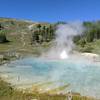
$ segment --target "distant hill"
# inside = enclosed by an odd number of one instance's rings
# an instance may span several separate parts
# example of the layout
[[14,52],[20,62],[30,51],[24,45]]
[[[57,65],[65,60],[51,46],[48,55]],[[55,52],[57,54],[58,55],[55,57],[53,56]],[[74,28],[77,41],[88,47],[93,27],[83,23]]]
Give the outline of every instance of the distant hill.
[[8,43],[0,44],[0,52],[5,52],[12,51],[12,50],[17,52],[17,51],[22,53],[26,52],[33,53],[39,52],[38,51],[37,49],[36,51],[32,44],[33,38],[32,40],[33,36],[31,35],[33,35],[35,30],[39,30],[37,28],[38,25],[41,25],[41,27],[45,26],[47,27],[51,24],[47,23],[43,22],[44,23],[40,22],[34,22],[26,20],[21,20],[10,18],[0,18],[0,26],[3,27],[4,34],[6,35],[7,40],[9,40],[9,42]]
[[[4,37],[4,41],[5,43],[6,39],[10,42],[1,44],[0,42],[0,52],[2,52],[14,50],[22,53],[26,52],[35,53],[41,50],[43,50],[38,47],[44,46],[42,47],[48,47],[51,42],[55,37],[54,30],[55,32],[55,26],[59,24],[65,24],[65,22],[50,23],[44,22],[35,22],[28,20],[9,18],[2,18],[0,16],[0,31],[2,34],[1,30],[3,30],[3,34],[7,37]],[[100,21],[97,21],[93,22],[83,22],[84,27],[86,27],[86,32],[85,30],[84,35],[75,37],[74,42],[75,42],[77,46],[76,50],[78,50],[82,52],[90,52],[99,53],[100,55]],[[39,48],[40,49],[35,49],[38,48]]]

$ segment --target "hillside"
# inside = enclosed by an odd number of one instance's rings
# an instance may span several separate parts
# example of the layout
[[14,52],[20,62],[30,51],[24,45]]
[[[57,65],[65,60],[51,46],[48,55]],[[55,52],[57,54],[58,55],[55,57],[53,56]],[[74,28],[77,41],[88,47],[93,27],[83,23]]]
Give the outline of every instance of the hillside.
[[[56,25],[61,24],[65,24],[65,22],[58,22],[53,24],[47,23],[34,22],[26,20],[22,20],[7,18],[0,18],[0,33],[1,37],[0,50],[1,57],[2,59],[2,54],[8,57],[4,58],[4,59],[8,59],[9,58],[8,56],[14,57],[17,56],[29,55],[34,54],[38,55],[45,49],[43,48],[48,48],[55,37],[55,31]],[[100,35],[100,21],[95,21],[97,22],[85,22],[83,23],[87,30],[84,33],[84,35],[75,37],[74,41],[76,44],[77,45],[75,49],[82,52],[91,52],[100,54]]]
[[0,46],[0,64],[5,63],[11,60],[13,60],[18,58],[18,59],[25,56],[31,55],[35,54],[33,55],[40,55],[40,53],[43,47],[49,44],[45,43],[43,43],[42,46],[38,43],[33,44],[33,38],[34,30],[38,29],[37,28],[37,25],[46,26],[47,28],[49,24],[47,23],[41,23],[28,21],[24,20],[20,20],[7,18],[0,18],[0,41],[1,39]]
[[4,35],[5,33],[7,40],[10,42],[4,43],[0,43],[0,52],[16,51],[22,52],[25,51],[30,52],[34,52],[32,45],[32,34],[34,30],[35,27],[36,29],[36,25],[40,24],[42,25],[46,25],[47,27],[48,23],[44,23],[32,22],[23,20],[19,20],[7,18],[0,18],[0,25],[4,28],[3,30],[5,31]]

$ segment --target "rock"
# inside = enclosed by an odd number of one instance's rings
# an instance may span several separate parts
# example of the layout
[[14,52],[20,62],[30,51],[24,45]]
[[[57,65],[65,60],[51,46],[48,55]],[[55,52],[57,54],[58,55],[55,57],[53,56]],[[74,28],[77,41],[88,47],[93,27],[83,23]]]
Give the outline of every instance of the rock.
[[99,55],[91,53],[83,53],[80,55],[90,58],[98,58],[99,56]]

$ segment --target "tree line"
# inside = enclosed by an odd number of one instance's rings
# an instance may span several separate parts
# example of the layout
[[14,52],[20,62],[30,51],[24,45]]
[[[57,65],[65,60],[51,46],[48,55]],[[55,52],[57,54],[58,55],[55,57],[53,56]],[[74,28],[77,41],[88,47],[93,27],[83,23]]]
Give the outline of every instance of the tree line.
[[[34,30],[34,27],[31,31],[32,37],[31,35],[32,39],[31,37],[32,44],[39,43],[41,44],[45,42],[49,42],[53,40],[54,38],[55,40],[55,34],[56,26],[59,24],[65,24],[65,22],[58,22],[54,24],[36,24],[35,27],[36,27]],[[93,42],[99,39],[100,39],[100,21],[95,21],[97,22],[83,22],[83,24],[86,29],[84,32],[84,34],[80,36],[76,36],[74,39],[74,41],[75,43],[84,47],[85,44],[88,43]],[[2,24],[0,24],[0,43],[4,43],[7,42],[6,34],[6,30]]]
[[100,39],[100,22],[99,21],[97,22],[84,22],[83,24],[85,28],[84,34],[80,36],[76,36],[74,39],[74,42],[77,44],[82,46],[83,48],[85,45],[85,44],[93,42]]
[[[100,21],[96,21],[98,22],[83,22],[83,26],[85,27],[85,31],[84,31],[83,35],[79,36],[75,36],[74,38],[74,42],[79,45],[83,46],[87,43],[93,42],[94,41],[100,39]],[[33,43],[37,43],[35,42],[40,43],[52,41],[53,38],[54,40],[55,36],[55,30],[57,25],[60,24],[66,24],[63,22],[57,22],[56,24],[47,26],[43,26],[40,24],[38,24],[36,29],[32,34]]]
[[44,25],[38,24],[36,25],[36,29],[32,31],[32,43],[40,43],[40,44],[44,42],[50,42],[53,38],[54,40],[55,35],[54,34],[55,29],[54,31],[54,26],[50,24],[51,25],[46,26],[48,25]]

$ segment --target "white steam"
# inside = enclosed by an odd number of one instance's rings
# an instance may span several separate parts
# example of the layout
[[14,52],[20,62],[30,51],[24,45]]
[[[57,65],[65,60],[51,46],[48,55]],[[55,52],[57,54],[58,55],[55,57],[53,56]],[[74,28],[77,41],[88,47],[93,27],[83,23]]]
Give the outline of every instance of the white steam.
[[52,58],[61,59],[67,59],[69,55],[72,51],[75,46],[74,42],[73,41],[74,36],[81,35],[83,32],[84,28],[82,23],[80,22],[75,22],[71,23],[72,22],[65,24],[61,24],[57,26],[55,34],[56,36],[56,40],[55,38],[54,44],[52,48],[51,47],[50,51],[45,55]]
[[67,59],[68,57],[68,55],[65,50],[63,50],[60,55],[60,58],[63,59]]
[[73,38],[74,36],[81,35],[83,31],[83,27],[82,23],[80,23],[76,22],[78,23],[74,23],[62,24],[58,25],[57,29],[55,33],[56,34],[56,38],[57,46],[60,46],[62,47],[65,46],[63,47],[67,46],[67,49],[72,49],[73,45],[74,47]]

